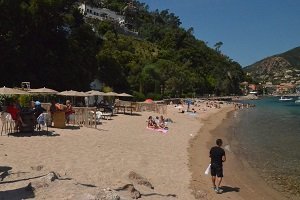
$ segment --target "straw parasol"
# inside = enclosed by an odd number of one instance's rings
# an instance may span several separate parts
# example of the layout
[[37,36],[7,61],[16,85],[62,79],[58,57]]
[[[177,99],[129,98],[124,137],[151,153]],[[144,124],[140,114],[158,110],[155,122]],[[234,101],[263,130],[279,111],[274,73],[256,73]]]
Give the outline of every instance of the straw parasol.
[[28,91],[29,93],[36,94],[42,94],[46,95],[47,94],[57,94],[58,92],[58,91],[48,88],[42,87],[44,88],[31,89]]
[[11,88],[5,87],[5,86],[1,88],[0,89],[0,94],[3,95],[10,95],[25,94],[30,94],[27,92],[22,90]]
[[85,93],[92,95],[93,96],[103,96],[106,94],[104,92],[96,91],[97,90],[92,90]]
[[63,91],[56,94],[60,96],[65,96],[72,97],[72,99],[71,99],[73,104],[77,103],[76,102],[75,96],[76,97],[82,97],[93,96],[89,94],[84,92],[80,92],[72,90],[66,90],[68,91]]
[[120,93],[122,94],[118,94],[118,96],[123,97],[134,97],[132,95],[125,93]]
[[72,90],[66,90],[68,91],[64,91],[57,93],[57,95],[64,96],[70,96],[77,97],[77,96],[81,97],[90,96],[90,94],[82,92],[80,92]]
[[108,92],[103,94],[105,95],[103,96],[118,96],[118,94],[114,92]]

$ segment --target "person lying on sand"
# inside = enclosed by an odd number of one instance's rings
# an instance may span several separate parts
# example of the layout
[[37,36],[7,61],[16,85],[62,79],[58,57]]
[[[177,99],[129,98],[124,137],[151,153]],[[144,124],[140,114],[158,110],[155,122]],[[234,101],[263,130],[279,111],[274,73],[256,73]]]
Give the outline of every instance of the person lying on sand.
[[149,116],[148,119],[148,126],[147,124],[148,128],[156,128],[154,129],[159,128],[152,116]]

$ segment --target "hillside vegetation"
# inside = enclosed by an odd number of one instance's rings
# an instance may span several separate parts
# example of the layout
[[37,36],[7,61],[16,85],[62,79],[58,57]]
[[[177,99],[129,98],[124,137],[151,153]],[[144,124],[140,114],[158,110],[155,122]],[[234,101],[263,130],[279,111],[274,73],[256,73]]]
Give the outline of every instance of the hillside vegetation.
[[218,95],[235,94],[240,92],[239,83],[244,80],[244,72],[239,64],[220,52],[220,48],[223,43],[218,41],[215,49],[210,48],[203,41],[196,39],[193,33],[193,27],[186,30],[181,27],[181,21],[174,13],[164,10],[149,11],[148,6],[137,1],[134,2],[134,9],[129,10],[126,0],[86,1],[92,5],[108,8],[126,16],[127,20],[131,21],[133,27],[139,34],[135,36],[123,34],[117,24],[109,20],[101,21],[93,19],[85,19],[78,9],[79,2],[70,0],[1,0],[0,5],[1,11],[0,18],[0,58],[1,76],[0,85],[13,86],[19,86],[21,81],[30,81],[33,87],[48,87],[59,90],[71,89],[78,90],[88,90],[90,82],[96,78],[115,91],[130,92],[141,98],[147,97],[160,98],[164,96],[184,96],[194,94],[200,95],[209,93]]

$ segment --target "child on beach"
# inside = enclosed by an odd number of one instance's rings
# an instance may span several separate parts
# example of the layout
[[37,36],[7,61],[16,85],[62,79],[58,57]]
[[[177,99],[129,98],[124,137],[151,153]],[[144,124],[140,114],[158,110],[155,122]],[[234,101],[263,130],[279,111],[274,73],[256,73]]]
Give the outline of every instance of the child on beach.
[[225,152],[223,148],[221,148],[221,147],[223,143],[221,139],[217,139],[216,142],[217,146],[212,147],[210,151],[209,157],[211,158],[211,171],[212,181],[215,192],[219,194],[222,193],[222,189],[220,189],[220,185],[222,181],[223,175],[223,162],[227,161],[226,160]]

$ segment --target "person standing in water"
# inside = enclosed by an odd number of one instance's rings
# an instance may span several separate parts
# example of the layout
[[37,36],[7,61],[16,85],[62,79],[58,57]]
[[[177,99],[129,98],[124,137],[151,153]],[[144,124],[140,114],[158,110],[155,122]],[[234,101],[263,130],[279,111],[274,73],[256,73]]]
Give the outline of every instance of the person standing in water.
[[223,143],[221,139],[217,139],[216,142],[217,146],[215,146],[211,148],[209,157],[211,158],[211,172],[213,187],[216,193],[220,194],[221,192],[222,194],[222,189],[220,189],[220,185],[222,181],[223,175],[223,162],[227,161],[226,160],[225,152],[223,148],[221,148],[221,147]]

